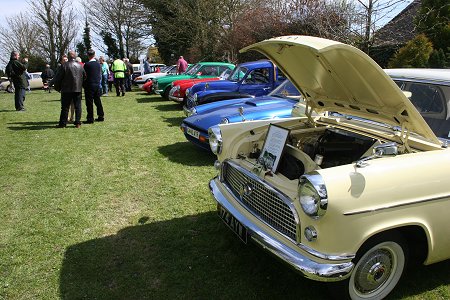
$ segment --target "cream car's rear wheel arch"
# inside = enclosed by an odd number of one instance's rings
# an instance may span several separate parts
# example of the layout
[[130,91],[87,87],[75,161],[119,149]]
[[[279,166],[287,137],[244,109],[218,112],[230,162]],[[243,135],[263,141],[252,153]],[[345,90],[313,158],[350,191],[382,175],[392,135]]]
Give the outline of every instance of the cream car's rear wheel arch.
[[382,299],[388,295],[394,288],[400,279],[405,269],[408,255],[407,246],[402,237],[394,234],[390,234],[382,239],[378,238],[364,246],[358,253],[356,260],[356,264],[351,276],[348,281],[348,294],[351,299]]

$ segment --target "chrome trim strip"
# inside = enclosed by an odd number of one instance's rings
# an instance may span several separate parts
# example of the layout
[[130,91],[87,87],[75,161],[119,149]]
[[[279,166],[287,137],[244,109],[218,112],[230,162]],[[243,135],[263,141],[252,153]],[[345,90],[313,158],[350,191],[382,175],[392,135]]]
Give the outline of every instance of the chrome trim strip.
[[300,243],[296,245],[306,252],[312,255],[321,259],[335,261],[340,261],[351,260],[355,258],[355,254],[350,254],[334,255],[330,255],[319,252],[303,244]]
[[445,196],[437,197],[428,199],[424,199],[411,202],[394,205],[377,208],[376,209],[366,210],[357,211],[344,213],[345,216],[349,216],[366,213],[371,213],[389,209],[418,204],[442,200],[450,200],[445,198],[450,198],[450,194]]
[[320,263],[315,261],[285,245],[283,242],[272,236],[262,228],[253,223],[237,210],[228,200],[218,187],[219,182],[216,177],[210,181],[209,185],[210,191],[214,199],[238,220],[242,225],[246,227],[250,238],[264,249],[286,263],[307,278],[318,281],[330,282],[343,280],[349,277],[353,269],[354,265],[351,261],[345,262]]

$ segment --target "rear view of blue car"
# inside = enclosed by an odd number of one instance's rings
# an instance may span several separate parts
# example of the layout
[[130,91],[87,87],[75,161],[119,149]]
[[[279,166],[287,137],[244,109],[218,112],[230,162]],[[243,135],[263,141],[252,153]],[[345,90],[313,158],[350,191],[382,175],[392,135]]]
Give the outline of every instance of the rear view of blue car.
[[208,129],[212,126],[220,124],[248,121],[291,117],[291,113],[294,105],[304,105],[299,91],[294,87],[290,81],[286,80],[276,89],[270,95],[253,98],[244,98],[221,101],[197,106],[195,113],[184,119],[181,128],[187,139],[191,142],[203,149],[210,151]]

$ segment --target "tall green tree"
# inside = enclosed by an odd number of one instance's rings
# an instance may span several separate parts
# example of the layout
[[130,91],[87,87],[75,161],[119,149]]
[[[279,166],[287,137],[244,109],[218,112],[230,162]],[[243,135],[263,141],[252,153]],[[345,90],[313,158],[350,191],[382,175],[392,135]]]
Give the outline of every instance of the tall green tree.
[[88,22],[86,18],[85,23],[85,25],[83,33],[83,37],[82,42],[79,42],[76,46],[77,51],[78,55],[82,60],[83,62],[87,62],[88,61],[87,50],[91,49],[92,45],[90,33],[90,27]]
[[419,32],[424,33],[430,40],[433,43],[434,49],[443,49],[445,52],[450,46],[450,4],[448,0],[421,0],[421,8],[417,17],[416,18],[416,22]]
[[106,46],[106,55],[111,58],[119,58],[121,57],[119,49],[117,46],[117,41],[113,38],[111,33],[103,31],[101,31],[100,34],[103,40],[103,42]]
[[416,19],[418,31],[424,34],[429,38],[433,45],[434,51],[431,57],[430,66],[443,68],[449,65],[450,61],[450,5],[449,0],[421,0],[421,8]]

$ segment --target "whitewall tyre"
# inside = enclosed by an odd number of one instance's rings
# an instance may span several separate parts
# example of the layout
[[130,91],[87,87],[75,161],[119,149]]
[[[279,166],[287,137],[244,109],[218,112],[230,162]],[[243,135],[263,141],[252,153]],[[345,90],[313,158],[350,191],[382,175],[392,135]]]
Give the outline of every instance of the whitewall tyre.
[[406,267],[407,255],[406,244],[400,239],[394,239],[377,243],[362,253],[357,261],[351,276],[348,281],[348,296],[352,299],[356,300],[364,299],[368,300],[383,299],[392,291],[399,281]]

